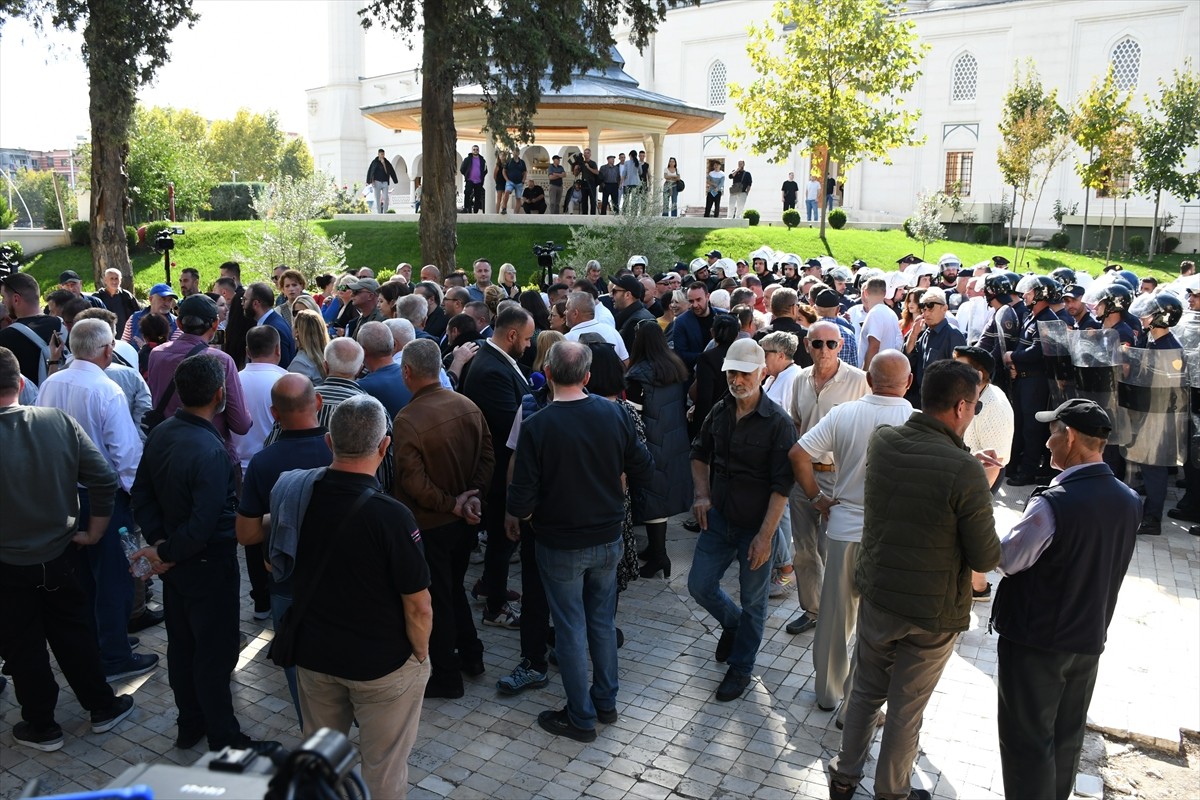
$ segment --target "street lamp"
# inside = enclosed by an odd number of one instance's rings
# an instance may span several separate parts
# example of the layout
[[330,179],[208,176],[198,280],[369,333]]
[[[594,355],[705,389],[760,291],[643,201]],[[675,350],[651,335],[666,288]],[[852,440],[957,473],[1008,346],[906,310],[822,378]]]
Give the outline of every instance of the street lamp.
[[238,173],[237,170],[231,170],[232,182],[236,183],[237,181],[237,177]]

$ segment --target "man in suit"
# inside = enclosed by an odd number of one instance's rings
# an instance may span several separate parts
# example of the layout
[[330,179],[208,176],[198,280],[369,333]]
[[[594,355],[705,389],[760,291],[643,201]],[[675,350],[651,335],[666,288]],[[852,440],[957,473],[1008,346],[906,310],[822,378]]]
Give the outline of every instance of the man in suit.
[[672,347],[689,368],[694,371],[697,360],[712,337],[712,324],[718,314],[726,313],[709,305],[709,293],[705,284],[697,281],[688,286],[687,295],[689,309],[675,320],[671,342]]
[[477,599],[486,597],[486,607],[483,616],[483,624],[511,628],[519,627],[519,612],[509,606],[509,600],[518,600],[519,596],[507,590],[508,567],[513,544],[505,535],[506,488],[508,465],[513,451],[501,443],[507,441],[523,396],[531,392],[531,386],[518,361],[530,344],[534,329],[533,319],[527,311],[518,307],[508,307],[498,314],[490,337],[482,342],[463,383],[462,392],[482,410],[494,443],[495,467],[485,503],[484,524],[488,534],[483,577],[471,592]]
[[296,353],[296,347],[292,327],[274,308],[274,294],[269,284],[257,281],[246,288],[243,305],[246,318],[254,321],[254,325],[269,325],[279,331],[281,356],[278,365],[286,370]]

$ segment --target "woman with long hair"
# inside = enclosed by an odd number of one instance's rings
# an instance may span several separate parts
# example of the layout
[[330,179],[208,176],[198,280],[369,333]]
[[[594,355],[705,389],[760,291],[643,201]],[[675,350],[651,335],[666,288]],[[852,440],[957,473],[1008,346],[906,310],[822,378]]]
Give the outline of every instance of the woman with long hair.
[[337,308],[330,323],[329,336],[343,336],[348,325],[358,317],[359,313],[351,301],[355,293],[349,288],[358,280],[354,275],[345,274],[337,279],[335,289],[335,301]]
[[676,158],[670,157],[664,172],[663,207],[662,216],[668,216],[678,217],[678,200],[680,176]]
[[516,299],[522,308],[529,312],[533,318],[536,331],[545,331],[551,328],[550,313],[539,292],[535,290],[526,290],[519,293]]
[[648,542],[647,549],[640,554],[646,561],[639,574],[648,579],[661,571],[665,579],[670,577],[671,566],[666,550],[666,519],[688,509],[692,501],[692,486],[690,462],[690,440],[687,429],[685,387],[690,376],[686,365],[670,348],[662,329],[647,319],[637,325],[625,380],[627,400],[636,407],[640,405],[641,417],[646,430],[646,444],[654,459],[655,469],[651,482],[638,496],[633,509],[634,521],[645,526]]
[[533,361],[532,368],[534,372],[541,372],[545,362],[546,357],[550,348],[556,343],[565,340],[564,335],[556,331],[544,330],[538,337],[536,354]]
[[565,317],[566,309],[566,301],[558,301],[551,309],[549,315],[549,329],[561,333],[565,334],[568,330]]
[[658,324],[669,337],[676,318],[688,310],[687,296],[683,289],[676,289],[663,299],[663,316],[658,319]]
[[484,291],[484,301],[486,304],[492,320],[494,320],[498,312],[498,307],[500,302],[506,299],[505,290],[496,284],[490,284]]
[[320,314],[321,310],[316,301],[310,294],[303,294],[290,303],[293,317],[293,328],[296,315],[305,310],[310,310]]
[[906,339],[916,323],[916,320],[920,318],[919,303],[926,290],[925,288],[914,288],[907,291],[903,299],[903,308],[900,321],[901,335]]
[[306,309],[300,311],[295,317],[293,324],[296,346],[296,354],[288,367],[288,371],[305,375],[316,385],[322,383],[326,377],[324,361],[324,350],[329,341],[328,333],[323,317],[317,311]]
[[517,277],[516,268],[510,263],[505,263],[500,266],[498,277],[498,284],[503,290],[508,298],[513,299],[517,299],[521,291],[520,287],[517,284]]
[[380,286],[379,293],[379,308],[385,319],[389,319],[396,318],[396,305],[399,299],[409,293],[403,290],[407,287],[398,281],[387,281]]

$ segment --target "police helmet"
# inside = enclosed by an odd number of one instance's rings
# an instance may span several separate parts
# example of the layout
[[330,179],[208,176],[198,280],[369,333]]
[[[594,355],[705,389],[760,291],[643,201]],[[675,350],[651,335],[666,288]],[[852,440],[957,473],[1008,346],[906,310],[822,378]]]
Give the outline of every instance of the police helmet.
[[1071,285],[1076,284],[1076,276],[1075,271],[1067,267],[1059,267],[1051,272],[1049,276],[1056,280],[1065,287]]
[[939,270],[938,274],[944,276],[948,270],[952,270],[956,277],[962,266],[962,262],[957,256],[951,253],[947,253],[942,255],[938,262],[938,266]]
[[867,263],[861,259],[857,259],[851,263],[851,268],[855,270],[859,270],[868,267]]
[[1103,289],[1096,296],[1096,307],[1104,303],[1104,311],[1103,316],[1116,312],[1124,312],[1129,310],[1133,300],[1133,294],[1129,288],[1119,281],[1115,281]]
[[1173,294],[1165,291],[1161,291],[1151,294],[1144,294],[1137,297],[1129,307],[1130,314],[1142,320],[1149,319],[1148,326],[1154,328],[1169,328],[1174,326],[1182,319],[1184,308],[1180,299]]
[[984,290],[985,298],[990,302],[997,299],[1007,302],[1011,297],[1015,290],[1014,284],[1010,277],[1007,273],[993,273],[984,277]]
[[1140,284],[1140,280],[1136,274],[1129,270],[1119,270],[1115,276],[1115,280],[1122,282],[1133,292],[1138,291]]
[[1061,302],[1062,298],[1062,286],[1053,278],[1043,275],[1028,275],[1022,279],[1016,288],[1017,293],[1023,296],[1032,291],[1034,303],[1044,301],[1051,304]]

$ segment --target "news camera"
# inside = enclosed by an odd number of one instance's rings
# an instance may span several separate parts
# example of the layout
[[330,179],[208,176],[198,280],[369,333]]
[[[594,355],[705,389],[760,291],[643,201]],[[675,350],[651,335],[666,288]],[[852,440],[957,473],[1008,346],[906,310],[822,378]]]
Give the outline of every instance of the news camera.
[[533,246],[532,251],[537,260],[537,264],[542,275],[542,286],[543,290],[549,287],[553,281],[553,267],[558,254],[566,248],[562,245],[557,245],[552,241],[548,241],[543,244],[537,242]]

